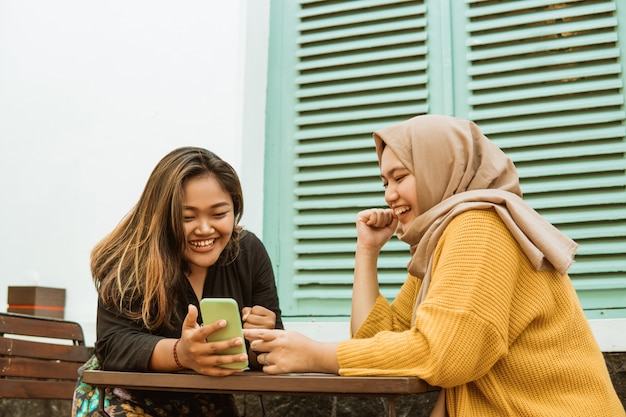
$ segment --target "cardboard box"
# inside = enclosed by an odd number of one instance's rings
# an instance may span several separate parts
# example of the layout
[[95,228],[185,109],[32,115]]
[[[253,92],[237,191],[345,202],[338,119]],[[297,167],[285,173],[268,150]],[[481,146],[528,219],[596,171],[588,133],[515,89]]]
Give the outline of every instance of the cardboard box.
[[65,289],[34,286],[8,286],[8,312],[37,316],[64,319],[65,296]]

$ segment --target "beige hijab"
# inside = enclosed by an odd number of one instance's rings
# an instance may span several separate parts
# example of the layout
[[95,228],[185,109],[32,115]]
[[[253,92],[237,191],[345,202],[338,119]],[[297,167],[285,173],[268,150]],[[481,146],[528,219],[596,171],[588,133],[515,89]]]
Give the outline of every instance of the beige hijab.
[[[374,136],[379,163],[384,146],[389,146],[403,164],[415,177],[419,215],[405,231],[398,227],[397,236],[410,245],[412,257],[407,267],[412,276],[423,277],[415,308],[423,301],[426,296],[430,282],[432,256],[439,239],[449,222],[457,215],[468,210],[493,208],[510,231],[536,270],[555,269],[564,275],[573,262],[577,244],[554,227],[523,201],[516,168],[510,159],[480,131],[477,125],[469,121],[443,115],[420,115],[403,122],[374,132]],[[444,408],[441,397],[436,408]]]
[[545,220],[523,200],[516,169],[511,160],[470,121],[442,115],[420,115],[401,123],[373,132],[379,161],[384,147],[389,146],[400,160],[415,176],[418,209],[419,215],[407,230],[397,229],[398,237],[410,245],[412,256],[408,269],[413,276],[422,277],[426,276],[428,263],[443,231],[453,217],[467,210],[494,208],[537,270],[553,268],[564,275],[571,265],[578,245]]

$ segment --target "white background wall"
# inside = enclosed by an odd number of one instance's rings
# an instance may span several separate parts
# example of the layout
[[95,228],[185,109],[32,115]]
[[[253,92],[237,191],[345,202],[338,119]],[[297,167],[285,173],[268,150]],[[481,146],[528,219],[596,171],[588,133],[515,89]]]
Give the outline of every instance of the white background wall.
[[83,324],[89,344],[95,341],[95,312],[96,296],[89,269],[89,255],[93,245],[114,227],[137,200],[154,165],[169,151],[184,144],[207,147],[232,164],[241,176],[248,211],[244,214],[243,225],[262,236],[262,200],[264,112],[269,6],[268,0],[188,0],[181,2],[147,0],[92,2],[77,0],[0,0],[0,227],[0,310],[6,311],[7,286],[37,285],[66,288],[66,318]]

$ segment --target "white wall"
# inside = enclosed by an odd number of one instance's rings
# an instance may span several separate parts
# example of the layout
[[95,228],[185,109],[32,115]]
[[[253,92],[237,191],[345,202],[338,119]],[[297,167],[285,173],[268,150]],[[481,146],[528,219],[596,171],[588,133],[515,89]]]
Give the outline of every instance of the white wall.
[[248,210],[242,223],[261,236],[263,156],[264,102],[267,52],[268,0],[190,1],[180,2],[147,0],[92,2],[77,0],[0,0],[0,233],[0,310],[5,311],[8,285],[37,285],[67,288],[66,318],[83,324],[89,344],[95,341],[95,294],[89,270],[89,253],[94,244],[113,228],[137,200],[151,170],[163,155],[181,145],[206,146],[231,163],[241,175]]

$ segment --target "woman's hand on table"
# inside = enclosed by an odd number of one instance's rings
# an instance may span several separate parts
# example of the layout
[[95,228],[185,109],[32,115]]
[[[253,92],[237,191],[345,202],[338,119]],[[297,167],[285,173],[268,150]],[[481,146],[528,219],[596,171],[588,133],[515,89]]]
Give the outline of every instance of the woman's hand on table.
[[281,330],[253,329],[244,329],[244,336],[250,343],[252,350],[263,353],[258,354],[259,362],[263,367],[263,371],[269,374],[276,374],[300,372],[307,372],[338,373],[339,367],[336,353],[337,343],[317,342],[297,332]]

